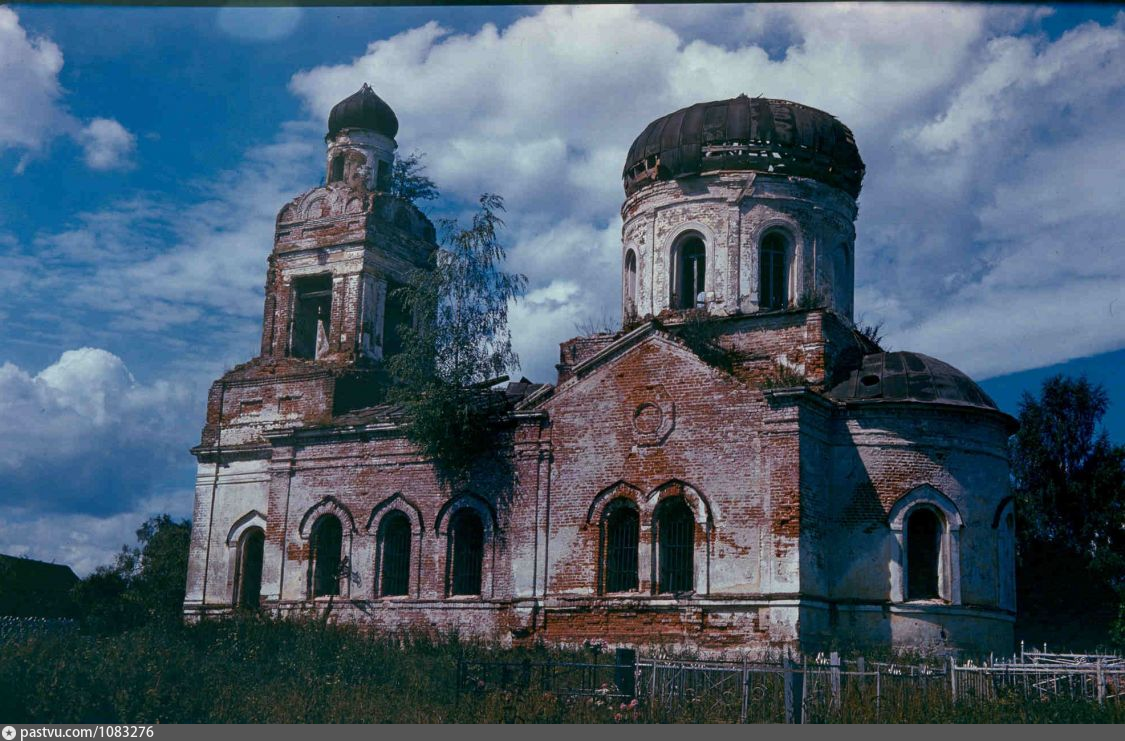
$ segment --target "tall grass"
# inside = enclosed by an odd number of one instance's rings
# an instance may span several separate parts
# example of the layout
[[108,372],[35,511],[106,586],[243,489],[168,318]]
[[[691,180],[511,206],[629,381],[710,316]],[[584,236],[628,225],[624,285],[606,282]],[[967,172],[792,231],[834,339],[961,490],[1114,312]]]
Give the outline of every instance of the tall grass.
[[[590,661],[590,653],[540,648],[508,649],[453,637],[375,636],[350,627],[244,617],[185,626],[178,623],[154,624],[113,636],[66,634],[36,636],[0,644],[0,716],[5,722],[44,723],[268,722],[285,723],[448,722],[727,722],[738,719],[737,700],[690,696],[675,702],[625,704],[603,692],[585,698],[534,689],[457,688],[458,658],[504,661]],[[885,698],[876,718],[871,687],[857,685],[855,691],[844,691],[838,710],[811,713],[810,720],[921,722],[971,721],[976,722],[1125,722],[1122,705],[1001,697],[988,703],[952,705],[938,687],[924,697]],[[759,698],[750,719],[779,720],[772,693]]]

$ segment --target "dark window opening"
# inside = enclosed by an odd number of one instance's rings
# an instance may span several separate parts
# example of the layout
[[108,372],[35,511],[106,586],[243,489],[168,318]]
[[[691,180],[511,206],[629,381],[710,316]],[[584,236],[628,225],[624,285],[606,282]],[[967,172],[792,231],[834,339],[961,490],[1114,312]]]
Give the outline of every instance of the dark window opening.
[[626,253],[625,262],[625,276],[624,297],[625,311],[627,315],[634,315],[636,311],[637,273],[637,261],[635,252],[630,250]]
[[619,592],[632,591],[638,589],[638,561],[639,517],[636,509],[627,505],[621,505],[610,514],[605,523],[604,559],[604,592]]
[[290,354],[294,357],[313,359],[327,351],[329,338],[332,296],[332,275],[317,275],[293,280],[293,316]]
[[938,599],[940,542],[942,534],[941,523],[937,514],[928,508],[920,508],[910,515],[907,522],[906,535],[908,577],[907,582],[907,599]]
[[662,503],[656,516],[659,558],[658,591],[663,593],[691,591],[693,587],[694,519],[691,510],[682,497],[674,497]]
[[772,232],[763,239],[761,250],[760,273],[760,307],[764,309],[782,309],[788,305],[786,257],[788,244],[785,236],[777,232]]
[[399,353],[403,350],[404,332],[411,324],[410,314],[399,294],[399,290],[403,285],[388,280],[384,312],[384,332],[383,353],[384,359]]
[[471,510],[463,509],[456,513],[450,526],[450,544],[449,591],[451,595],[477,595],[481,594],[484,530],[479,516]]
[[702,302],[705,284],[705,249],[703,241],[699,238],[694,237],[684,241],[680,246],[679,253],[679,281],[675,289],[674,302],[674,308],[681,309],[693,309]]
[[249,529],[241,538],[239,553],[237,598],[236,602],[239,607],[252,610],[258,609],[260,604],[262,570],[264,547],[264,533],[261,528],[255,527]]
[[386,516],[380,525],[381,555],[381,596],[399,596],[408,594],[411,540],[411,527],[408,519],[402,512],[393,512]]
[[343,180],[344,174],[344,168],[345,160],[342,154],[334,157],[331,162],[329,182],[337,182]]
[[314,524],[310,540],[310,575],[313,597],[339,594],[342,542],[342,526],[339,519],[332,515],[324,515]]

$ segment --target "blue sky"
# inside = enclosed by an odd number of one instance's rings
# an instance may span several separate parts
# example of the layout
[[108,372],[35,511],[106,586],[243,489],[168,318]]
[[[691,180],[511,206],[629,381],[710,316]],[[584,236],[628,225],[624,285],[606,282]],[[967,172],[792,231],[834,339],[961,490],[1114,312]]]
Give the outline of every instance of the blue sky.
[[746,94],[793,99],[830,111],[852,128],[868,168],[857,225],[857,315],[883,321],[890,346],[933,354],[971,374],[1009,412],[1051,372],[1084,372],[1109,388],[1113,403],[1106,428],[1125,442],[1125,243],[1125,20],[1117,7],[782,5],[442,8],[124,8],[0,5],[0,417],[0,551],[72,563],[81,573],[107,561],[146,516],[163,511],[190,515],[195,467],[187,449],[198,440],[207,386],[221,371],[256,354],[265,268],[275,214],[286,201],[320,181],[326,115],[332,104],[368,81],[398,112],[400,151],[422,150],[445,197],[430,212],[457,213],[485,190],[508,197],[510,265],[530,277],[530,294],[512,313],[515,343],[529,378],[550,382],[558,344],[584,320],[617,320],[620,165],[629,144],[650,120],[692,102]]

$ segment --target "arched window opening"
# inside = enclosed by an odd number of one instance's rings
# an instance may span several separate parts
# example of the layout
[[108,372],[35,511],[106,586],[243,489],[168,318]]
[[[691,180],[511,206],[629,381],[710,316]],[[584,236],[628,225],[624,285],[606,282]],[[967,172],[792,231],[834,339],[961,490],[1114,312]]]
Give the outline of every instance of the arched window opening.
[[691,510],[683,498],[678,496],[669,499],[661,504],[656,515],[658,550],[658,592],[665,593],[690,591],[693,587],[694,518]]
[[703,240],[698,237],[690,237],[679,244],[677,266],[679,279],[674,284],[673,306],[677,309],[693,309],[704,301],[706,265],[705,267],[705,248]]
[[760,274],[760,308],[765,309],[782,309],[788,305],[788,268],[787,264],[788,240],[782,232],[772,231],[765,236],[761,245]]
[[330,171],[329,182],[337,182],[343,180],[344,172],[345,158],[341,153],[332,158]]
[[638,567],[639,515],[635,508],[625,503],[617,506],[605,520],[603,554],[604,592],[620,592],[633,591],[638,588]]
[[238,607],[255,611],[260,605],[262,568],[264,548],[264,531],[258,527],[251,527],[242,535],[239,545],[237,571],[236,603]]
[[634,315],[636,311],[637,269],[637,261],[635,252],[631,249],[626,252],[624,264],[624,307],[627,315]]
[[907,568],[907,600],[934,599],[939,597],[939,580],[942,530],[942,524],[937,513],[927,507],[920,507],[908,516],[906,532]]
[[411,527],[408,518],[401,512],[392,512],[387,515],[380,524],[379,539],[381,563],[380,594],[384,596],[402,596],[408,594],[409,584],[411,540]]
[[322,515],[314,525],[310,537],[310,578],[313,597],[339,595],[342,543],[342,526],[340,520],[333,515]]
[[462,509],[454,515],[449,531],[450,544],[449,589],[450,595],[481,595],[484,530],[479,516],[470,509]]

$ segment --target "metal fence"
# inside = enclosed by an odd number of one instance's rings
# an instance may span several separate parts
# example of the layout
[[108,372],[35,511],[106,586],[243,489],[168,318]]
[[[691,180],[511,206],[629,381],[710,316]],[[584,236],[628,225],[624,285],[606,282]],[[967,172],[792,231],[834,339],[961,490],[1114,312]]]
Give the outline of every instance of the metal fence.
[[1125,702],[1125,659],[1115,656],[1025,652],[1004,660],[990,659],[981,665],[949,659],[928,664],[904,664],[841,659],[836,653],[801,659],[785,657],[772,661],[710,661],[638,658],[633,650],[619,649],[613,659],[599,663],[458,661],[457,680],[460,692],[539,690],[566,697],[597,696],[612,701],[637,699],[644,706],[648,720],[665,721],[692,718],[718,722],[808,723],[813,722],[890,722],[920,717],[943,717],[965,703],[993,703],[1001,698],[1034,699],[1064,698],[1097,702]]

